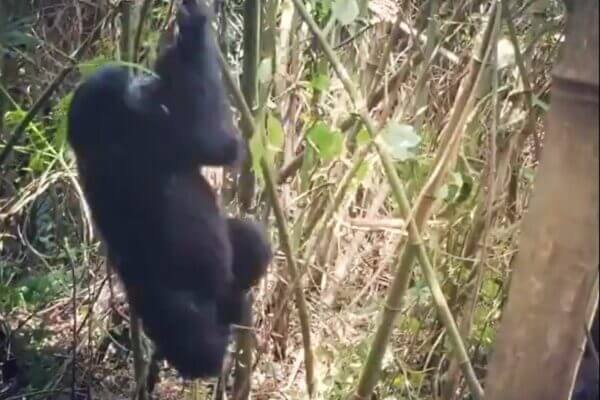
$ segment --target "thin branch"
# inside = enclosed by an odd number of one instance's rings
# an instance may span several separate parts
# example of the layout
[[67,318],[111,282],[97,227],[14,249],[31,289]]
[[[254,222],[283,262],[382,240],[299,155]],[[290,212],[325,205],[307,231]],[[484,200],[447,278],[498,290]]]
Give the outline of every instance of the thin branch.
[[[265,158],[261,158],[260,165],[275,217],[279,235],[280,244],[286,257],[288,269],[293,282],[299,282],[299,276],[296,258],[295,258],[286,218],[276,191],[276,180],[270,166]],[[314,390],[314,357],[312,350],[310,332],[310,317],[306,300],[301,285],[298,284],[293,286],[295,296],[296,306],[298,310],[304,349],[307,388],[309,396],[313,396]],[[220,49],[219,51],[219,61],[223,74],[236,102],[245,124],[252,128],[253,133],[258,131],[251,111],[233,77]]]
[[141,38],[143,33],[145,22],[152,5],[153,1],[151,0],[144,0],[141,6],[139,15],[138,19],[138,23],[135,34],[134,38],[133,51],[133,59],[138,60],[141,43]]
[[[483,398],[483,390],[478,381],[459,333],[455,322],[449,309],[420,235],[419,228],[414,219],[409,217],[412,213],[411,205],[390,156],[376,138],[377,132],[367,110],[364,100],[355,88],[347,72],[337,58],[333,50],[328,44],[320,30],[300,0],[293,0],[296,8],[315,36],[329,61],[343,85],[369,133],[374,140],[379,156],[392,189],[394,197],[407,221],[410,239],[414,246],[425,277],[432,293],[433,299],[441,319],[448,331],[457,357],[472,391],[472,395],[478,400]],[[367,372],[369,376],[363,375],[355,398],[361,399],[368,397],[372,392],[381,364],[381,357],[370,357],[373,366],[372,370]],[[390,293],[391,298],[402,291],[404,280],[410,273],[410,264],[405,271],[399,272],[395,278]],[[385,309],[392,315],[389,321],[389,326],[384,326],[380,338],[384,349],[387,343],[392,323],[398,309]],[[490,14],[494,15],[496,7],[494,2]],[[369,370],[367,365],[365,371]]]

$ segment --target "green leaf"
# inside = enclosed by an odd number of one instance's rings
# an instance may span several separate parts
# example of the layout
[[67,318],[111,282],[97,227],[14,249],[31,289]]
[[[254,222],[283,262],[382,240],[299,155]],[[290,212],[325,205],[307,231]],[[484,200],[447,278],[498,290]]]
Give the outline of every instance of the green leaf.
[[97,69],[112,61],[103,56],[99,56],[84,63],[80,63],[78,67],[80,73],[84,79],[88,77],[94,73]]
[[363,127],[357,134],[356,139],[356,143],[358,147],[359,147],[370,142],[371,141],[371,137],[367,130]]
[[499,284],[495,281],[491,279],[485,279],[483,285],[482,284],[482,289],[481,291],[484,296],[489,299],[492,300],[496,297],[501,289]]
[[[445,196],[443,197],[448,203],[457,204],[464,201],[468,197],[469,191],[468,183],[460,172],[454,172],[449,175],[449,181],[446,186],[447,190]],[[467,192],[462,191],[467,189]]]
[[496,333],[495,328],[494,330],[492,326],[486,324],[483,328],[478,336],[482,337],[481,338],[481,342],[485,344],[487,348],[488,347],[495,342],[495,335]]
[[320,0],[322,1],[314,2],[312,3],[315,8],[316,6],[316,10],[319,16],[324,16],[328,15],[330,10],[331,10],[331,0]]
[[507,38],[502,38],[498,40],[497,47],[497,69],[503,69],[508,67],[512,67],[515,63],[515,50],[511,41]]
[[57,151],[61,151],[65,146],[67,142],[68,117],[68,110],[72,99],[73,93],[70,94],[62,98],[57,107],[57,116],[56,131],[55,135],[53,139],[53,146]]
[[346,25],[350,24],[355,21],[359,14],[359,8],[358,4],[356,0],[335,0],[335,1],[332,7],[332,16],[339,21],[342,25]]
[[267,128],[267,135],[269,144],[272,149],[276,151],[281,151],[283,147],[284,141],[284,133],[283,128],[279,120],[270,113],[268,113],[266,122]]
[[39,152],[35,152],[37,153],[32,154],[29,161],[28,166],[29,169],[35,173],[40,173],[44,171],[45,167],[43,153]]
[[316,152],[313,147],[307,146],[303,156],[302,165],[299,172],[301,187],[301,192],[308,190],[310,186],[310,179],[312,170],[315,166],[316,162],[316,158],[315,154]]
[[405,124],[400,124],[391,120],[382,133],[381,138],[386,145],[389,152],[394,159],[398,161],[404,161],[415,157],[415,147],[421,142],[421,138],[416,133],[413,126]]
[[465,202],[469,198],[473,191],[474,181],[473,183],[473,178],[468,175],[461,175],[462,180],[462,184],[458,193],[454,201],[455,204],[459,204]]
[[360,183],[361,182],[363,182],[365,178],[366,178],[369,171],[369,163],[363,160],[360,164],[357,171],[355,176],[355,180]]
[[459,172],[454,172],[450,174],[450,180],[452,184],[456,186],[461,187],[464,183],[463,175]]
[[409,385],[408,379],[402,374],[398,374],[396,375],[395,375],[391,383],[394,388],[398,389],[403,388]]
[[260,167],[260,163],[261,159],[265,156],[266,150],[262,138],[262,133],[260,127],[252,136],[249,142],[249,147],[252,160],[252,167],[258,176],[261,170]]
[[535,178],[535,171],[531,168],[527,167],[523,167],[521,170],[522,177],[530,183],[530,184],[534,182]]
[[406,317],[402,322],[402,328],[412,334],[414,334],[418,332],[421,326],[421,321],[418,319],[414,317]]
[[260,83],[265,84],[263,83],[267,83],[271,80],[272,74],[272,62],[271,58],[266,58],[262,60],[261,59],[257,73],[257,77]]
[[445,184],[440,187],[439,187],[434,196],[435,196],[435,198],[442,200],[447,198],[449,195],[450,190],[449,189],[449,185],[447,184]]
[[314,74],[311,81],[311,85],[314,90],[322,91],[326,91],[328,89],[329,85],[329,76],[326,74],[316,73],[318,74]]
[[10,31],[12,32],[7,32],[0,38],[1,44],[2,42],[3,47],[13,47],[24,46],[28,49],[37,43],[37,40],[33,37],[29,35],[22,32],[16,31]]
[[307,136],[308,140],[315,146],[321,159],[328,161],[332,160],[341,155],[343,148],[343,135],[339,132],[330,130],[326,124],[322,122],[318,122],[308,131]]
[[5,48],[14,47],[25,46],[26,48],[31,47],[39,42],[36,38],[26,33],[29,29],[33,21],[33,19],[29,17],[17,19],[9,21],[2,15],[0,15],[0,50],[0,54],[5,53]]
[[11,130],[15,128],[22,120],[25,117],[26,113],[24,110],[20,109],[13,109],[15,110],[7,111],[4,115],[6,127]]

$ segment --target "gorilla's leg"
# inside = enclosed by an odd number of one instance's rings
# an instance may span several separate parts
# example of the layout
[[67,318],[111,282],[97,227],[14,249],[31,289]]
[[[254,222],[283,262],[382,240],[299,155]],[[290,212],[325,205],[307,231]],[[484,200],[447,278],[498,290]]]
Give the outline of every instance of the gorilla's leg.
[[214,301],[204,299],[200,301],[194,293],[170,290],[160,287],[152,287],[144,286],[142,291],[135,288],[128,288],[130,301],[141,318],[143,322],[144,329],[150,339],[155,343],[158,353],[163,357],[186,378],[199,378],[219,375],[228,344],[230,330],[229,325],[222,323],[219,317],[218,307]]

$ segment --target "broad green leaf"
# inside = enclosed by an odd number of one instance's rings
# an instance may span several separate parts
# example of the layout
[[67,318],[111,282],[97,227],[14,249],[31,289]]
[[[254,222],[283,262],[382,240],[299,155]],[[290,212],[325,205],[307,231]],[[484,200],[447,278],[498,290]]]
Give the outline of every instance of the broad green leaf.
[[455,185],[455,186],[462,186],[464,184],[463,175],[459,172],[454,172],[450,174],[451,183]]
[[499,291],[500,291],[500,287],[498,283],[495,281],[491,279],[486,279],[483,283],[481,293],[486,297],[491,300],[492,300],[497,296]]
[[477,336],[481,338],[481,343],[487,348],[492,344],[496,341],[495,340],[496,331],[493,326],[489,325],[490,324],[486,324],[480,328]]
[[342,153],[343,147],[343,135],[339,132],[330,130],[328,126],[322,122],[318,122],[307,132],[307,137],[317,149],[319,154],[322,159],[328,161],[336,158]]
[[367,163],[363,162],[362,162],[358,168],[358,169],[355,176],[358,181],[361,182],[365,179],[367,175],[369,170],[369,166]]
[[271,80],[272,74],[272,62],[271,58],[266,58],[262,60],[261,61],[257,72],[257,76],[260,83],[267,83]]
[[454,172],[449,175],[449,182],[444,186],[446,191],[443,197],[439,197],[445,199],[449,203],[455,203],[460,196],[463,188],[465,184],[463,176],[460,172]]
[[24,110],[20,109],[14,109],[14,110],[6,112],[4,118],[5,118],[4,122],[5,122],[7,128],[11,130],[15,128],[22,120],[25,117],[26,113]]
[[502,69],[513,66],[515,63],[515,50],[511,41],[507,38],[502,38],[498,40],[497,49],[497,68]]
[[316,7],[316,9],[319,15],[324,16],[328,15],[330,10],[331,10],[331,5],[332,1],[330,0],[323,0],[316,2],[315,0],[312,4],[313,7]]
[[415,147],[420,143],[421,139],[416,133],[414,128],[410,125],[404,124],[400,124],[394,121],[391,121],[382,132],[381,139],[386,144],[386,148],[394,159],[398,161],[404,161],[415,157]]
[[472,193],[473,185],[473,180],[471,176],[461,174],[461,178],[462,184],[458,193],[455,199],[454,198],[454,203],[458,204],[462,203],[467,200]]
[[346,25],[350,24],[355,21],[359,14],[359,8],[358,4],[356,0],[335,0],[332,7],[332,13],[333,17],[339,21],[342,25]]
[[0,15],[0,54],[4,53],[6,48],[23,46],[30,47],[38,43],[38,40],[34,37],[26,33],[29,29],[33,20],[33,19],[29,17],[17,19],[10,21],[7,20],[4,15]]
[[535,178],[535,171],[531,168],[527,167],[523,167],[521,170],[522,177],[528,181],[529,183],[533,183]]
[[284,143],[284,133],[283,128],[279,120],[270,113],[268,113],[266,122],[267,126],[267,133],[269,144],[272,149],[276,151],[281,151]]
[[358,147],[362,146],[362,145],[370,142],[371,138],[370,134],[368,132],[365,128],[362,128],[358,133],[356,137],[356,143]]
[[313,147],[307,146],[303,156],[302,165],[299,173],[301,185],[301,190],[306,191],[310,186],[310,180],[311,172],[315,165],[316,161],[315,162],[316,157],[315,154],[316,152]]
[[252,167],[254,171],[255,171],[257,175],[260,173],[260,163],[261,159],[265,156],[266,150],[262,138],[262,133],[259,128],[252,136],[249,142],[249,146],[250,152],[252,159]]
[[447,199],[447,198],[449,194],[449,185],[447,184],[445,184],[438,188],[438,189],[435,194],[435,197],[438,199]]
[[[394,388],[402,388],[406,387],[410,385],[410,383],[407,378],[404,374],[397,374],[393,379],[391,383]],[[389,400],[391,399],[387,398],[383,400]]]
[[402,324],[403,329],[408,331],[409,333],[413,333],[413,334],[418,332],[421,326],[421,321],[418,319],[414,317],[407,316],[407,317],[403,319]]
[[328,89],[329,85],[329,76],[326,74],[316,73],[318,74],[313,75],[311,82],[311,86],[316,90],[322,91],[326,91]]
[[369,171],[369,163],[365,161],[362,161],[359,166],[355,176],[355,180],[360,183],[363,182],[367,175]]

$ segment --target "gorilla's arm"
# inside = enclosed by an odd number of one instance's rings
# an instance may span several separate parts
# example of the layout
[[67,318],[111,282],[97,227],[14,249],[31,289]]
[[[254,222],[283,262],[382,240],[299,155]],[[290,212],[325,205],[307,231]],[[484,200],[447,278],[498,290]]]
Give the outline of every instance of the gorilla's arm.
[[199,165],[209,165],[214,166],[233,165],[239,162],[243,154],[242,142],[233,124],[233,119],[219,67],[217,49],[211,30],[210,21],[210,11],[204,2],[189,0],[183,2],[178,14],[179,33],[174,44],[168,47],[156,61],[155,69],[158,76],[158,84],[150,87],[146,94],[150,104],[159,104],[168,118],[169,147],[177,150],[172,162],[186,168]]
[[[70,139],[77,153],[86,152],[84,159],[103,157],[100,161],[118,161],[121,166],[136,168],[141,158],[145,161],[143,168],[151,168],[163,172],[184,170],[202,165],[213,166],[236,165],[243,156],[242,142],[233,125],[233,119],[220,72],[217,52],[210,26],[210,10],[200,1],[184,1],[177,18],[179,29],[177,39],[160,54],[155,63],[155,75],[133,76],[126,67],[113,65],[101,67],[78,88],[73,99],[69,117]],[[110,147],[122,150],[111,159],[102,149]],[[130,156],[132,151],[137,151],[138,155]]]
[[248,220],[233,218],[227,218],[227,225],[233,252],[233,273],[237,284],[242,290],[246,290],[257,284],[264,275],[272,258],[272,250],[263,228],[258,224]]

